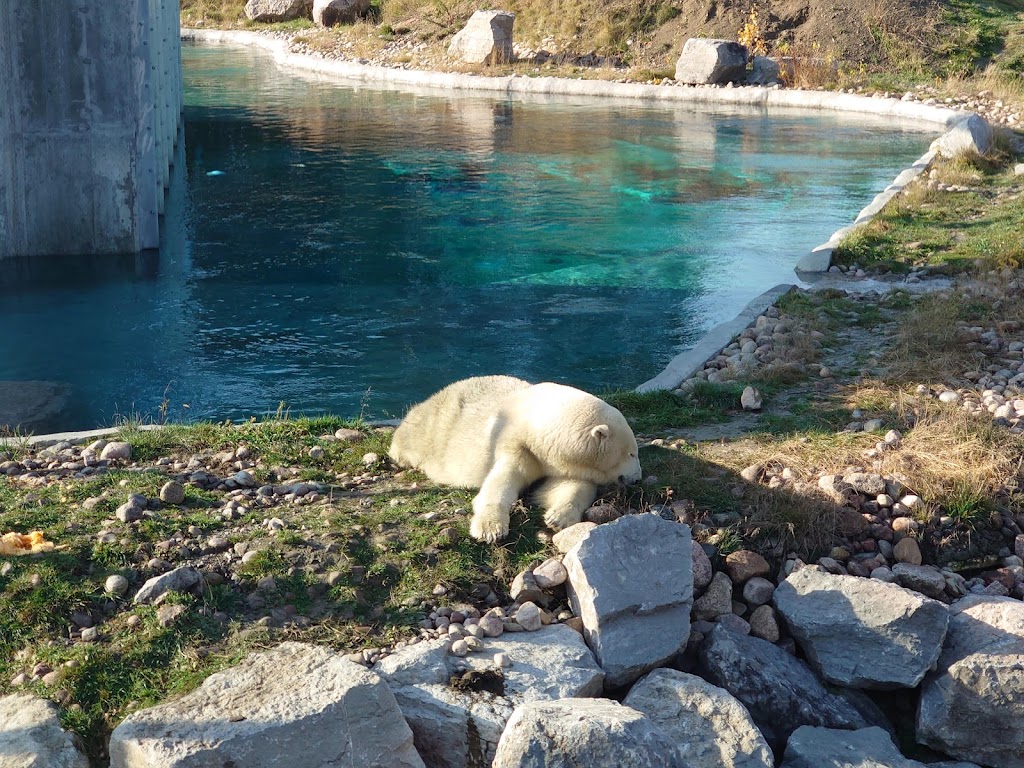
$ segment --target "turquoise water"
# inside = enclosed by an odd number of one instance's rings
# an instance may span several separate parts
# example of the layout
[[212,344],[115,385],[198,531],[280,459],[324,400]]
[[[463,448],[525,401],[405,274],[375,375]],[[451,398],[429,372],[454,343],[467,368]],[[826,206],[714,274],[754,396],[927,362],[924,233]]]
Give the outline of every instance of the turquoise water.
[[157,417],[164,400],[169,419],[237,418],[274,412],[282,402],[293,412],[398,417],[409,404],[456,378],[493,372],[564,382],[599,392],[634,386],[658,373],[672,357],[767,287],[792,280],[795,261],[845,223],[925,147],[931,136],[855,117],[722,112],[577,99],[515,102],[487,96],[424,94],[345,87],[283,72],[260,53],[224,47],[185,47],[186,141],[168,202],[161,253],[129,258],[48,261],[41,265],[4,264],[0,270],[0,381],[50,380],[67,385],[67,408],[48,428],[85,428],[109,423],[118,413]]

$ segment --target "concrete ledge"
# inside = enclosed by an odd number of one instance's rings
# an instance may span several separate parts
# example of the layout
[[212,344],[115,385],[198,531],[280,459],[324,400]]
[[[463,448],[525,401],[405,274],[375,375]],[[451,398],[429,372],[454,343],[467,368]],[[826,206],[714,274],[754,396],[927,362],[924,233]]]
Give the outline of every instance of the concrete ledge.
[[780,284],[754,298],[734,319],[720,324],[707,333],[694,347],[676,356],[660,374],[637,387],[635,391],[641,393],[654,391],[675,389],[732,341],[732,339],[750,325],[761,314],[781,297],[791,291],[796,286],[789,284]]
[[247,31],[185,29],[180,32],[183,40],[207,43],[222,43],[263,48],[273,54],[276,62],[291,69],[317,73],[343,80],[387,86],[495,92],[511,95],[525,94],[610,97],[655,101],[744,106],[768,109],[783,108],[870,114],[950,127],[972,113],[922,103],[822,91],[788,90],[754,86],[723,88],[708,86],[667,86],[552,77],[490,76],[393,68],[346,61],[324,59],[289,52],[285,40]]
[[903,171],[858,214],[853,224],[835,231],[827,242],[815,248],[797,263],[795,270],[798,274],[827,272],[831,265],[833,252],[843,239],[856,230],[869,222],[898,194],[930,166],[936,156],[936,152],[930,149],[912,165]]
[[[101,438],[111,437],[117,434],[120,428],[116,427],[108,427],[89,430],[64,432],[39,435],[29,435],[24,437],[0,438],[0,450],[9,445],[26,445],[39,448],[44,448],[64,441],[76,444],[91,442]],[[153,425],[141,425],[139,429],[145,431],[161,429],[161,425],[151,424]]]
[[[90,430],[65,432],[10,438],[0,438],[0,451],[7,445],[27,445],[39,448],[44,448],[65,441],[75,444],[90,443],[98,439],[114,436],[121,430],[117,426]],[[364,423],[372,428],[383,427],[397,427],[401,419],[383,419]],[[162,430],[165,425],[155,424],[144,424],[136,428],[142,431]]]

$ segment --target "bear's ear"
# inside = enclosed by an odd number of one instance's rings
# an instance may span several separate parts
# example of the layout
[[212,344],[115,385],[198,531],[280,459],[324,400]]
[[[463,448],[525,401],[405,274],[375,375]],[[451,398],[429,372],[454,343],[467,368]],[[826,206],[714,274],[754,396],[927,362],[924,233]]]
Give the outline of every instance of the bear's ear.
[[590,433],[592,437],[598,440],[598,442],[602,442],[608,438],[610,434],[610,430],[609,425],[601,424],[592,428],[591,433]]

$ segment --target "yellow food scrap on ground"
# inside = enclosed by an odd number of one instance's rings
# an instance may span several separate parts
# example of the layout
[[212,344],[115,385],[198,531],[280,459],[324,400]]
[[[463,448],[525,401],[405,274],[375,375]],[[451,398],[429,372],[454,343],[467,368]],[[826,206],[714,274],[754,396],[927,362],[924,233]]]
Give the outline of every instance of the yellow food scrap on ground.
[[13,556],[52,551],[54,547],[53,542],[46,541],[42,531],[34,531],[27,534],[20,534],[12,532],[4,534],[0,539],[0,556]]

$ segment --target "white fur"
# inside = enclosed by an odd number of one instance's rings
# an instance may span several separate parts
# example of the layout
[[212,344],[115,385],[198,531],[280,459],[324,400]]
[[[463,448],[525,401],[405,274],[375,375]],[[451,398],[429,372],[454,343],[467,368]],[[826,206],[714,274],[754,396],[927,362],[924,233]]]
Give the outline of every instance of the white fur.
[[511,507],[527,487],[544,477],[535,497],[545,508],[545,523],[558,530],[578,522],[596,497],[598,486],[616,482],[636,483],[641,476],[636,439],[621,412],[598,398],[575,388],[552,383],[535,384],[505,376],[486,376],[457,381],[411,409],[395,433],[389,454],[398,465],[418,468],[437,483],[480,489],[473,501],[472,536],[491,543],[507,536]]

